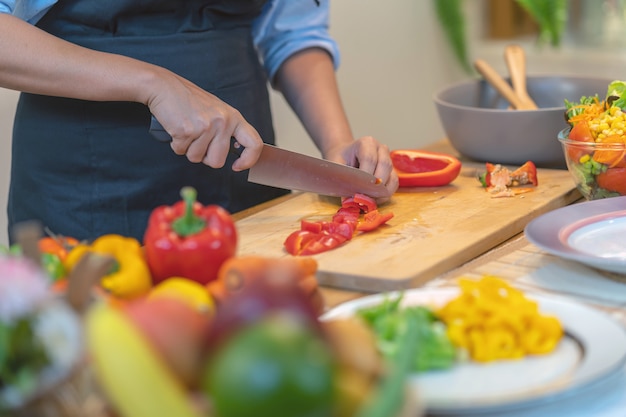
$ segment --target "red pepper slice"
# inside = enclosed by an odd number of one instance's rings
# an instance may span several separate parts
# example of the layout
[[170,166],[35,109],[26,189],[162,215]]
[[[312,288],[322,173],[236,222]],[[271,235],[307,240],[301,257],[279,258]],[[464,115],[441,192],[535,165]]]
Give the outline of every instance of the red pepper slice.
[[358,204],[362,212],[367,213],[373,210],[377,210],[377,205],[376,201],[372,198],[366,195],[357,193],[353,197],[353,201]]
[[233,219],[225,209],[216,205],[203,206],[196,201],[196,190],[186,186],[181,192],[182,200],[171,206],[156,207],[151,214],[144,238],[145,253],[154,283],[176,276],[183,277],[205,284],[217,278],[220,266],[227,259],[235,255],[237,240],[236,228]]
[[392,212],[388,212],[383,214],[376,210],[372,210],[364,215],[363,221],[358,224],[356,230],[363,232],[368,232],[373,230],[384,224],[389,220],[395,216]]
[[530,183],[535,186],[538,186],[537,170],[535,165],[532,161],[528,161],[511,173],[511,177],[512,179],[520,182],[520,184],[525,184]]
[[298,230],[291,233],[284,242],[284,246],[288,253],[298,256],[303,256],[317,254],[335,248],[342,244],[347,240],[345,236],[337,233],[331,233],[323,231],[319,233],[312,232],[307,230]]
[[443,153],[420,150],[393,150],[390,154],[393,165],[399,179],[399,185],[402,187],[430,187],[446,185],[456,179],[460,172],[462,166],[460,161],[453,156]]

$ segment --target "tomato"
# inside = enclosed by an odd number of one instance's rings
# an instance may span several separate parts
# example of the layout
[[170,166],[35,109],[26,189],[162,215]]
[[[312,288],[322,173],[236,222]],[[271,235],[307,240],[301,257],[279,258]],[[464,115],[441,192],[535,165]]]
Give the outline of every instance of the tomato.
[[430,187],[447,185],[455,179],[459,175],[461,168],[461,162],[456,158],[450,155],[442,153],[419,150],[393,150],[390,154],[394,168],[399,178],[399,185],[402,187]]
[[299,417],[303,416],[322,417],[332,415],[334,392],[334,361],[329,347],[313,330],[284,312],[275,312],[242,329],[226,340],[210,359],[203,373],[202,387],[211,399],[216,413],[221,417]]
[[572,140],[584,142],[594,142],[595,140],[592,133],[587,121],[583,120],[573,126],[569,133],[568,138]]
[[[571,130],[568,136],[569,139],[579,142],[596,142],[587,121],[584,120],[577,123]],[[574,145],[568,146],[567,151],[568,158],[575,162],[579,162],[580,158],[591,153],[591,149],[582,144],[580,146]]]
[[598,186],[606,190],[616,192],[622,195],[626,195],[626,168],[610,168],[604,172],[597,175],[596,179]]

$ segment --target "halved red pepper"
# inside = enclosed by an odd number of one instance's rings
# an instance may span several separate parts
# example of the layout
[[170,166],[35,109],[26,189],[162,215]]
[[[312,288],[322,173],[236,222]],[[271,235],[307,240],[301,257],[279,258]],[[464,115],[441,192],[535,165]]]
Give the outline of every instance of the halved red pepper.
[[390,154],[393,165],[399,179],[399,185],[402,187],[430,187],[446,185],[456,179],[460,172],[462,164],[458,159],[451,155],[443,153],[420,150],[393,150]]
[[156,207],[151,214],[144,237],[145,255],[155,284],[174,276],[183,277],[205,284],[217,278],[220,266],[227,259],[236,254],[237,235],[234,221],[228,212],[220,206],[214,205],[204,206],[196,201],[196,190],[190,187],[186,187],[181,190],[182,200],[171,206]]

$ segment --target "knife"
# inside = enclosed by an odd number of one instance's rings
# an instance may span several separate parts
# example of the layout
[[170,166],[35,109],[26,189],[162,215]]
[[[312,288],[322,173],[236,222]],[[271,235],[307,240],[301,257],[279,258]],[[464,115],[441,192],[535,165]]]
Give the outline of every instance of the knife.
[[[343,197],[349,197],[359,193],[376,198],[386,198],[390,196],[389,190],[373,175],[356,168],[287,150],[265,143],[257,163],[249,169],[248,181],[254,183],[286,189],[310,192],[328,196]],[[159,142],[171,142],[171,137],[154,116],[152,116],[149,131]],[[232,137],[230,151],[240,155],[243,147]]]

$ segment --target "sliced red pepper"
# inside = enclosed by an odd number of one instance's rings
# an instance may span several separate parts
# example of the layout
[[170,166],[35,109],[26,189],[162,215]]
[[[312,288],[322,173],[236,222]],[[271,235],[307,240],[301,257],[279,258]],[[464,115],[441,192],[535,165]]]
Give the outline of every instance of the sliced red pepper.
[[399,179],[399,185],[402,187],[430,187],[446,185],[456,179],[460,172],[462,166],[460,161],[453,156],[443,153],[420,150],[394,150],[390,154],[393,165]]
[[302,249],[298,255],[305,256],[312,255],[327,251],[335,248],[346,242],[346,238],[342,235],[333,233],[334,234],[323,233],[318,236],[318,238],[310,241]]
[[301,230],[305,231],[309,231],[315,233],[320,233],[322,230],[322,226],[321,222],[315,221],[302,220],[301,223]]
[[376,210],[372,210],[364,215],[363,221],[359,222],[356,229],[358,231],[364,232],[368,232],[373,230],[384,224],[389,220],[395,216],[392,212],[388,212],[383,214]]
[[183,277],[205,284],[217,278],[220,266],[227,259],[235,255],[237,240],[236,228],[233,219],[225,209],[216,205],[204,206],[196,201],[196,191],[189,186],[180,191],[183,199],[172,206],[157,207],[151,214],[144,238],[144,245],[146,257],[154,283],[176,276]]
[[284,246],[288,253],[295,255],[299,255],[303,248],[311,241],[317,238],[321,234],[306,230],[296,230],[289,235],[284,242]]
[[304,230],[298,230],[291,233],[284,242],[284,246],[288,253],[301,256],[317,254],[337,247],[342,244],[347,240],[345,236],[337,233],[332,233],[324,232],[316,233]]
[[323,231],[329,234],[337,234],[343,236],[347,240],[351,240],[356,229],[356,223],[341,222],[333,221],[331,222],[323,222],[322,227]]
[[535,186],[538,186],[537,170],[535,165],[532,161],[528,161],[511,173],[511,178],[516,181],[521,185],[530,183]]
[[[508,174],[509,182],[516,182],[520,185],[531,184],[537,187],[538,183],[537,169],[535,165],[532,161],[528,161],[521,166]],[[488,163],[485,162],[486,172],[478,178],[484,187],[488,188],[494,185],[494,181],[492,181],[492,176],[498,169],[498,164]]]
[[[374,199],[362,194],[355,194],[355,196],[342,199],[342,206],[333,216],[331,221],[316,221],[302,220],[300,229],[291,233],[284,242],[285,250],[289,253],[297,256],[318,254],[336,248],[352,238],[356,231],[367,232],[373,230],[386,222],[393,217],[393,213],[381,214],[377,209],[377,205]],[[358,222],[361,212],[365,213],[362,221]]]
[[496,167],[496,165],[488,162],[485,163],[486,169],[486,173],[480,179],[481,182],[484,187],[490,187],[493,185],[491,181],[491,174],[495,171]]
[[376,201],[372,198],[366,195],[357,193],[353,198],[354,202],[358,204],[362,212],[367,213],[373,210],[377,210],[377,205]]

